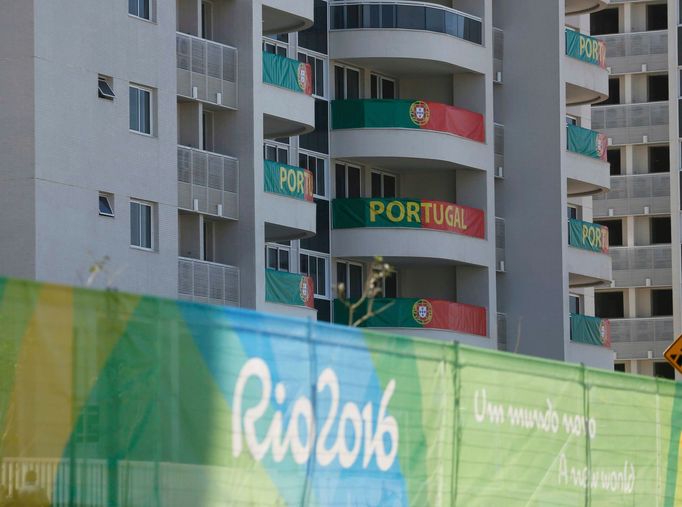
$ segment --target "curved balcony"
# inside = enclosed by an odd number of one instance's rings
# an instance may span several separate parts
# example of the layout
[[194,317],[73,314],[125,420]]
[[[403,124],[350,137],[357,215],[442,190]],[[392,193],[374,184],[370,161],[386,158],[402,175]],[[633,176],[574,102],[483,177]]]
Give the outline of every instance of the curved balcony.
[[263,0],[263,20],[262,30],[264,35],[297,32],[308,28],[314,24],[314,0]]
[[310,65],[302,63],[292,59],[269,53],[263,53],[263,87],[262,100],[264,117],[263,126],[265,138],[274,138],[300,135],[313,131],[315,124],[315,102],[312,96],[312,71]]
[[565,165],[567,180],[567,196],[574,197],[591,195],[608,190],[610,185],[610,174],[609,165],[606,159],[607,147],[606,136],[598,132],[573,125],[567,125],[567,152],[565,158]]
[[265,301],[262,311],[293,317],[316,319],[317,313],[314,307],[314,283],[311,277],[295,273],[266,269],[264,278],[265,290]]
[[609,5],[609,0],[565,0],[565,15],[576,15],[589,13],[603,8]]
[[330,34],[330,58],[373,68],[374,70],[396,76],[403,74],[417,75],[450,73],[471,70],[482,74],[486,72],[486,52],[482,44],[483,25],[480,18],[440,5],[421,2],[347,0],[330,4],[331,29]]
[[566,103],[570,106],[589,104],[600,102],[608,97],[608,73],[606,69],[606,44],[600,40],[567,28],[565,32],[565,48],[566,54],[564,59],[566,82]]
[[[487,338],[487,312],[486,308],[447,301],[424,298],[376,298],[373,302],[373,309],[374,316],[361,323],[359,327],[375,329],[391,333],[425,337],[438,340],[459,341],[487,346],[491,345]],[[349,317],[348,306],[338,299],[334,303],[334,323],[348,325]],[[367,303],[363,303],[354,312],[354,316],[362,316],[367,314]]]
[[313,201],[313,180],[312,173],[305,169],[275,162],[266,160],[264,164],[264,209],[265,232],[266,241],[277,241],[301,239],[313,236],[316,232],[316,206]]
[[608,229],[600,225],[571,219],[568,224],[569,230],[569,247],[567,251],[567,266],[569,274],[569,286],[573,288],[588,287],[602,285],[611,281],[612,274],[611,267],[611,260],[608,254]]
[[370,260],[377,256],[381,256],[392,262],[400,263],[416,259],[425,264],[463,263],[484,266],[489,264],[489,249],[485,241],[485,216],[483,211],[450,203],[420,199],[398,199],[358,198],[354,199],[337,199],[333,201],[333,238],[335,256],[365,260]]
[[485,123],[483,115],[443,104],[418,100],[361,100],[332,101],[331,157],[344,159],[363,164],[373,164],[398,171],[412,168],[417,164],[427,165],[433,169],[447,169],[470,168],[485,170],[488,151],[485,142]]

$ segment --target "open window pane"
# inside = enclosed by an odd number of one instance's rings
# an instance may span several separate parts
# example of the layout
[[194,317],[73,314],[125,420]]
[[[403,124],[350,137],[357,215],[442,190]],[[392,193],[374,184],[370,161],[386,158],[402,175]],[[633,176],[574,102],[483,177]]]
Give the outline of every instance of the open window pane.
[[113,216],[114,214],[113,208],[110,202],[108,197],[105,195],[99,195],[99,214],[107,216]]

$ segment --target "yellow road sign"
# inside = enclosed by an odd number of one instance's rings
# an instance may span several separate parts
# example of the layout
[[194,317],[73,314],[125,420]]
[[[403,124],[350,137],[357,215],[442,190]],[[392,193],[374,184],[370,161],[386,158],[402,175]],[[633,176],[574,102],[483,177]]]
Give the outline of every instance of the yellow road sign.
[[664,358],[680,373],[682,373],[682,334],[664,351]]

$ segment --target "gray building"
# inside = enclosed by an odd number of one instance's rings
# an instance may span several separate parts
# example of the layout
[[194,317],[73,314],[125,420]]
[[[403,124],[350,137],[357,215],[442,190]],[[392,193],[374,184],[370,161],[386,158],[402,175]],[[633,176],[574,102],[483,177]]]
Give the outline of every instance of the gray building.
[[[609,175],[606,148],[629,143],[622,161],[648,156],[629,137],[622,142],[607,124],[596,125],[611,87],[602,43],[590,36],[590,12],[606,8],[606,0],[448,0],[425,2],[354,0],[179,0],[173,5],[153,0],[117,0],[104,9],[80,0],[57,6],[46,0],[0,4],[0,214],[0,274],[71,284],[88,284],[93,265],[105,266],[92,285],[339,322],[348,320],[339,297],[357,299],[373,258],[381,255],[396,271],[382,283],[381,313],[364,323],[367,327],[611,368],[615,356],[608,343],[609,324],[595,312],[614,287],[606,231],[610,223],[593,223],[617,178]],[[668,201],[674,204],[671,244],[679,244],[679,197],[671,190]],[[673,248],[668,288],[679,286],[679,248]],[[648,128],[651,143],[667,143],[675,128]],[[665,71],[676,62],[653,54]],[[623,12],[637,12],[639,3],[618,5]],[[678,167],[677,149],[670,151],[670,167]],[[634,94],[634,78],[622,87]],[[616,263],[620,246],[610,252]],[[86,13],[87,23],[73,26]]]

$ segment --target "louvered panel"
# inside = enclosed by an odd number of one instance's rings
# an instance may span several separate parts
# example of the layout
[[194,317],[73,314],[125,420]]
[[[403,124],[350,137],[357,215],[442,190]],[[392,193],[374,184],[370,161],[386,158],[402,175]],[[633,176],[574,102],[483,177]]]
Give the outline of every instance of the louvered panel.
[[208,265],[200,263],[194,263],[194,295],[200,297],[208,297],[209,272]]
[[178,293],[185,295],[193,295],[193,267],[191,261],[179,260],[178,267]]
[[670,197],[670,176],[667,174],[660,175],[655,175],[652,179],[652,196],[657,197]]
[[652,267],[657,269],[668,268],[672,268],[672,252],[671,248],[663,248],[659,249],[652,249],[653,256],[652,263],[653,261]]
[[177,68],[185,70],[190,70],[191,52],[191,47],[190,38],[179,35],[176,35],[176,42]]
[[223,193],[221,190],[217,190],[209,188],[207,191],[207,195],[208,199],[207,204],[207,209],[209,213],[216,214],[218,213],[218,205],[223,205]]
[[208,203],[208,187],[201,185],[192,185],[192,198],[198,202],[198,207],[197,211],[208,213],[209,212]]
[[494,146],[495,154],[504,155],[504,127],[499,125],[495,125],[494,130]]
[[206,72],[208,76],[222,80],[222,47],[214,44],[207,44],[206,52]]
[[225,191],[234,192],[238,192],[238,181],[239,165],[237,159],[227,158],[223,158],[224,172],[224,187]]
[[196,185],[207,186],[208,176],[208,169],[207,154],[195,151],[192,154],[192,163],[193,167],[192,182]]
[[651,196],[652,192],[652,183],[650,178],[640,178],[636,179],[629,179],[629,193],[631,197],[636,198],[640,198],[647,197]]
[[237,51],[233,48],[223,47],[222,75],[223,80],[231,82],[236,82],[237,53]]
[[218,156],[208,155],[208,186],[213,189],[219,190],[223,190],[223,164],[222,157]]
[[669,121],[668,112],[668,108],[667,104],[655,104],[651,106],[650,125],[668,125]]
[[207,77],[203,74],[196,73],[192,73],[191,78],[191,84],[193,88],[196,88],[197,93],[195,98],[201,100],[208,100],[207,89]]
[[225,277],[225,300],[230,303],[234,304],[238,306],[240,304],[239,291],[239,271],[234,268],[227,268],[224,273]]
[[192,154],[191,150],[184,148],[178,148],[177,154],[178,174],[178,181],[188,183],[192,182],[191,176],[192,172],[191,165],[192,158]]
[[191,89],[191,72],[186,70],[178,69],[177,74],[177,91],[178,95],[187,97],[191,97],[192,94]]
[[219,266],[211,265],[209,268],[209,297],[213,299],[220,300],[224,300],[225,293],[224,288],[224,268]]
[[493,54],[494,58],[499,60],[503,60],[504,52],[504,34],[502,30],[497,29],[493,29]]
[[217,93],[223,93],[223,82],[220,78],[207,77],[206,82],[207,89],[206,93],[207,95],[207,99],[211,101],[216,103],[218,102],[217,97]]
[[612,270],[627,270],[629,265],[628,260],[628,254],[627,250],[623,249],[611,249],[610,254],[612,261]]
[[199,74],[206,74],[206,44],[203,42],[192,38],[191,43],[191,56],[192,72]]
[[178,206],[185,209],[192,209],[192,187],[191,183],[178,182]]

